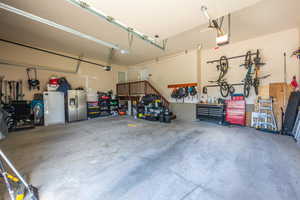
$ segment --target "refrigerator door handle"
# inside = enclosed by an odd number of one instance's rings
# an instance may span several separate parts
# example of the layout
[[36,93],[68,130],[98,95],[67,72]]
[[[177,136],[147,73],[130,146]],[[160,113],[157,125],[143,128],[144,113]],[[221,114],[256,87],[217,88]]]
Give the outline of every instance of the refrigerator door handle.
[[76,105],[77,110],[79,108],[78,101],[78,95],[76,95],[75,97],[76,101],[75,99],[76,103],[75,101]]

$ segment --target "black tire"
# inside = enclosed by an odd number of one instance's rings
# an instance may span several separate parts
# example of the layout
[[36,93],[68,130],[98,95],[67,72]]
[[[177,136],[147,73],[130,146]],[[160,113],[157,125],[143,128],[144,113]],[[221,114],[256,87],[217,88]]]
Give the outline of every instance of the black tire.
[[220,92],[223,98],[224,97],[228,97],[229,93],[229,87],[228,83],[224,82],[220,83]]
[[252,62],[251,53],[252,55],[251,51],[248,51],[246,54],[245,59],[245,63],[244,64],[246,69],[248,69],[251,64],[252,66]]
[[253,81],[253,86],[255,90],[255,94],[258,95],[259,93],[259,86],[260,84],[259,79],[255,78]]
[[228,72],[229,64],[228,60],[226,56],[222,56],[220,59],[220,60],[219,64],[217,68],[218,68],[219,71],[220,69],[220,75],[218,81],[220,81],[223,77],[224,79],[224,77],[227,73]]
[[230,95],[234,94],[235,93],[235,89],[231,84],[229,87],[229,91]]
[[251,83],[250,82],[246,80],[244,84],[244,95],[246,98],[249,97],[251,88]]

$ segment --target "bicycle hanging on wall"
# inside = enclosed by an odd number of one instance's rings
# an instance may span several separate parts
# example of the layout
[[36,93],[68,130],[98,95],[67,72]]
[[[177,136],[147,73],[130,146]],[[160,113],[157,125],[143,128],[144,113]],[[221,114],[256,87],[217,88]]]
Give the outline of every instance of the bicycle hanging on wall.
[[[244,55],[236,56],[228,58],[226,56],[222,56],[219,60],[208,61],[207,64],[210,64],[218,62],[217,69],[217,71],[220,71],[219,78],[215,81],[208,81],[211,83],[216,83],[216,85],[208,85],[203,87],[203,93],[207,95],[207,88],[210,87],[219,87],[222,97],[228,97],[229,93],[231,96],[235,91],[234,85],[235,86],[242,86],[243,88],[243,92],[245,97],[249,97],[250,93],[251,87],[254,87],[255,93],[257,96],[259,92],[260,80],[264,79],[270,76],[270,74],[265,76],[261,77],[258,76],[261,65],[265,65],[265,63],[262,63],[262,59],[260,55],[260,51],[258,50],[257,49],[256,53],[251,53],[253,52],[249,51]],[[231,84],[228,83],[224,77],[228,72],[229,64],[229,60],[233,59],[237,59],[238,58],[245,58],[244,62],[241,66],[245,67],[247,71],[245,78],[243,79],[241,83]],[[252,57],[255,56],[254,58]]]
[[243,81],[244,85],[243,89],[245,98],[246,97],[249,97],[250,93],[251,87],[254,87],[255,94],[258,95],[259,93],[260,80],[263,79],[264,79],[270,76],[270,74],[262,77],[258,77],[259,71],[261,66],[265,65],[266,64],[261,62],[262,58],[260,57],[260,53],[258,49],[255,55],[257,56],[253,59],[252,60],[252,56],[253,54],[249,50],[246,54],[245,59],[245,63],[241,65],[245,67],[247,71],[246,75]]
[[211,83],[216,83],[216,85],[205,86],[203,89],[204,92],[202,93],[207,93],[207,87],[218,87],[220,88],[220,92],[222,97],[228,97],[229,94],[233,94],[235,91],[235,87],[234,89],[233,85],[229,84],[228,83],[224,77],[225,77],[228,72],[229,64],[228,60],[226,56],[222,56],[219,60],[219,63],[216,67],[218,72],[219,70],[220,72],[218,79],[215,81],[208,81]]

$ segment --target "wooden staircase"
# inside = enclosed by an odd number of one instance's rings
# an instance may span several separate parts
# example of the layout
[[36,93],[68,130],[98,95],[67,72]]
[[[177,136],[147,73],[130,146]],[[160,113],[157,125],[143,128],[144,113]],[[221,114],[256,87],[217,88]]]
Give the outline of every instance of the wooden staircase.
[[155,94],[159,96],[161,100],[163,106],[169,108],[170,104],[170,102],[157,90],[155,88],[149,81],[134,81],[136,82],[121,83],[117,84],[116,88],[117,94],[121,99],[128,100],[139,100],[140,97],[149,94]]

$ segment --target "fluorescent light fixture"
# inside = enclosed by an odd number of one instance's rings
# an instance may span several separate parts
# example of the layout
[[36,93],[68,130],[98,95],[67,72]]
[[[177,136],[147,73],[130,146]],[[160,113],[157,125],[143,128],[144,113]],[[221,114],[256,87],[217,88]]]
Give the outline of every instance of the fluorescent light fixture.
[[85,39],[92,41],[105,46],[109,48],[112,48],[120,51],[129,53],[129,51],[127,50],[122,49],[117,45],[98,39],[94,37],[80,32],[74,29],[58,24],[54,22],[40,17],[24,11],[13,7],[6,4],[0,2],[0,8],[22,16],[41,23],[48,25],[55,28],[72,34]]
[[166,44],[167,40],[163,40],[162,43],[162,45],[157,42],[156,39],[152,38],[153,37],[148,36],[143,33],[132,28],[128,26],[108,15],[90,5],[84,1],[78,0],[65,0],[81,8],[94,15],[106,20],[110,23],[115,25],[134,35],[147,42],[155,46],[156,47],[161,49],[164,50],[166,49]]

